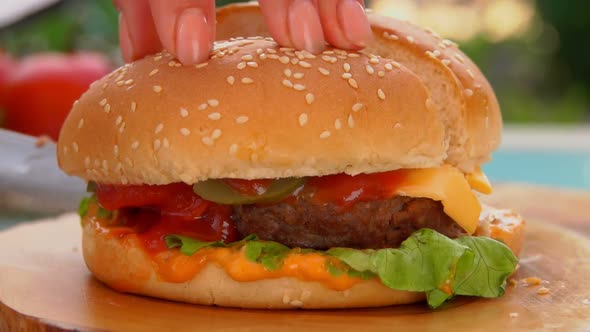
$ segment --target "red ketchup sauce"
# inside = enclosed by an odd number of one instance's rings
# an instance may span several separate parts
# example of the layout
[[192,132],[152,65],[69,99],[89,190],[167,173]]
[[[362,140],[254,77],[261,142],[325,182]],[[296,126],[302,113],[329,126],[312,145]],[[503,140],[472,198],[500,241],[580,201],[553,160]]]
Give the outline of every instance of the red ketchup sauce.
[[108,210],[120,210],[119,222],[134,230],[142,242],[147,251],[154,254],[167,249],[163,240],[164,236],[171,234],[183,235],[203,241],[223,241],[227,243],[238,240],[238,234],[232,218],[232,207],[214,203],[204,200],[193,192],[192,186],[180,183],[156,186],[146,185],[97,185],[96,192],[97,200],[102,207]]

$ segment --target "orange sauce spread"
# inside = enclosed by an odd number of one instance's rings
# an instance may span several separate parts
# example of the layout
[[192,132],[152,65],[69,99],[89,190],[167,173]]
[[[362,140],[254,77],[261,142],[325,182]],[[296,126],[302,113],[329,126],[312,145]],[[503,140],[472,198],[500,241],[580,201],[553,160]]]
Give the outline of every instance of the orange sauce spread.
[[[222,241],[229,244],[240,239],[232,218],[232,207],[207,201],[195,194],[190,185],[177,183],[168,185],[153,186],[147,185],[97,185],[96,194],[99,205],[108,210],[117,210],[115,221],[95,223],[99,231],[123,239],[133,237],[137,238],[154,263],[161,279],[171,282],[185,282],[192,279],[208,263],[214,263],[223,268],[235,281],[251,281],[270,278],[291,277],[306,281],[316,281],[331,289],[346,290],[362,280],[343,273],[337,277],[329,273],[326,265],[329,261],[335,264],[340,263],[334,258],[314,253],[302,253],[294,251],[286,257],[282,266],[278,270],[270,271],[261,264],[247,260],[241,250],[234,248],[204,248],[189,256],[167,248],[164,241],[166,235],[173,234],[185,236],[203,241]],[[491,189],[484,174],[478,170],[469,176],[450,166],[428,169],[406,169],[380,173],[351,176],[343,174],[308,178],[308,182],[282,202],[294,204],[300,195],[311,195],[312,200],[319,204],[332,203],[346,210],[358,202],[385,199],[398,195],[430,198],[441,202],[447,214],[471,234],[475,230],[481,207],[471,188],[484,192]],[[226,180],[226,184],[244,195],[253,195],[267,190],[273,180]]]

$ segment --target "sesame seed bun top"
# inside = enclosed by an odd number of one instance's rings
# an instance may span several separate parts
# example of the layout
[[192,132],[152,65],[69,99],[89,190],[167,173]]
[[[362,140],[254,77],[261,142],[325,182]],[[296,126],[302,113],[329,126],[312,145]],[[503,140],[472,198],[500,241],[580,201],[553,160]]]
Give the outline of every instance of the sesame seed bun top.
[[211,178],[266,178],[312,176],[340,173],[350,174],[380,172],[402,168],[418,168],[438,166],[447,161],[460,166],[461,158],[449,161],[449,133],[465,133],[465,122],[449,123],[434,104],[422,79],[398,62],[365,52],[354,52],[331,49],[317,55],[280,47],[269,38],[256,37],[216,42],[209,62],[195,66],[182,66],[170,54],[162,53],[125,65],[92,85],[74,106],[62,129],[58,145],[59,164],[68,174],[103,183],[164,184],[174,182],[192,183]]

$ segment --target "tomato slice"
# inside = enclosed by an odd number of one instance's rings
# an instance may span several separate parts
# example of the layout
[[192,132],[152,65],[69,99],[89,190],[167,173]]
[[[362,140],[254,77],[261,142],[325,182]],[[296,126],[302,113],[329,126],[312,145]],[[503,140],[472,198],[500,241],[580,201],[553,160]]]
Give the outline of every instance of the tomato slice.
[[108,210],[116,210],[128,207],[151,207],[160,209],[161,213],[170,216],[189,219],[200,217],[212,203],[204,200],[193,192],[192,187],[183,183],[175,183],[166,185],[111,185],[97,184],[96,189],[96,193],[98,201],[102,207]]

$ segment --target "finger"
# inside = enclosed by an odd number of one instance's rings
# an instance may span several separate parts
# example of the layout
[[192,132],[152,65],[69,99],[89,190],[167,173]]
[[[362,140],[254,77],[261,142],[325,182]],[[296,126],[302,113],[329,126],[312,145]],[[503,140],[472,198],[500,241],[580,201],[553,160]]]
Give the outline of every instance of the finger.
[[319,15],[316,7],[311,0],[293,0],[289,8],[288,21],[291,39],[294,47],[298,49],[303,49],[313,53],[319,53],[325,48],[325,41]]
[[293,46],[290,36],[288,20],[289,6],[292,1],[290,0],[259,0],[259,5],[269,32],[277,43],[283,46]]
[[371,29],[362,4],[362,0],[320,0],[318,4],[320,16],[325,38],[333,46],[344,49],[359,49],[365,46],[372,37]]
[[123,57],[126,63],[142,57],[148,54],[152,54],[161,51],[162,47],[154,25],[149,5],[147,1],[137,0],[132,1],[122,0],[114,0],[114,4],[120,10],[119,23],[119,36]]
[[162,43],[166,49],[175,54],[183,64],[193,64],[205,61],[208,57],[211,46],[215,38],[215,4],[213,0],[150,0],[151,9],[158,34]]

